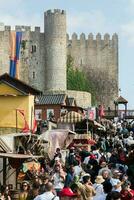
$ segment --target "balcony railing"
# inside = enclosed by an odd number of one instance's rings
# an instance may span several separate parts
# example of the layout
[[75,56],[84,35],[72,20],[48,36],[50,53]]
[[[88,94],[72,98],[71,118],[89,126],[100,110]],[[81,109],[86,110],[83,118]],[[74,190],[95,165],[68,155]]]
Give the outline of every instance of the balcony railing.
[[115,116],[115,110],[105,110],[105,117],[108,118],[113,118],[118,116],[120,118],[132,118],[133,120],[134,116],[134,110],[127,110],[126,115],[125,114],[125,110],[119,110],[118,113],[117,112]]

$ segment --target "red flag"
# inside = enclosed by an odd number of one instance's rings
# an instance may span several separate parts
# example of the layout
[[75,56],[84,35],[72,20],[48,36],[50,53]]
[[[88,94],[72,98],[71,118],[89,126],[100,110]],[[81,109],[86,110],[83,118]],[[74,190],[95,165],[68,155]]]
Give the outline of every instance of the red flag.
[[32,133],[35,133],[37,130],[37,122],[34,116],[33,124]]
[[105,116],[104,109],[103,105],[100,105],[99,108],[99,115],[100,117],[104,117]]
[[23,117],[24,121],[25,125],[24,123],[24,129],[23,127],[22,132],[26,133],[29,132],[30,128],[29,130],[29,126],[26,120],[25,113],[24,115],[24,110],[17,109],[17,110]]
[[94,120],[94,113],[91,109],[89,112],[89,118],[90,120]]

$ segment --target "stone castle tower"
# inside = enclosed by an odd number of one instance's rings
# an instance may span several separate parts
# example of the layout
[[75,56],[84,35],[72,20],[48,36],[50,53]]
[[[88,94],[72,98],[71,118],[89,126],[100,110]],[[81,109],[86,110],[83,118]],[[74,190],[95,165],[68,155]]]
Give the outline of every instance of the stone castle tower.
[[[50,10],[44,13],[44,33],[41,32],[39,27],[35,27],[33,32],[29,26],[16,26],[14,31],[22,31],[22,40],[20,56],[20,79],[35,87],[44,92],[47,91],[66,91],[66,61],[67,55],[71,55],[73,57],[75,66],[76,68],[83,69],[88,77],[90,79],[96,90],[97,98],[97,104],[102,104],[106,107],[113,107],[113,101],[118,95],[118,38],[116,34],[113,35],[111,40],[109,35],[105,34],[103,40],[100,34],[97,35],[95,39],[94,39],[92,34],[89,34],[88,39],[86,39],[84,34],[81,34],[79,40],[76,34],[73,34],[71,40],[66,33],[66,14],[64,10],[55,9],[54,12]],[[6,72],[9,72],[10,42],[10,38],[11,26],[0,26],[0,75]]]
[[44,19],[45,25],[45,73],[45,89],[48,90],[52,90],[57,91],[59,90],[66,91],[66,43],[66,16],[65,11],[61,10],[56,10],[53,12],[50,10],[45,13],[45,21]]

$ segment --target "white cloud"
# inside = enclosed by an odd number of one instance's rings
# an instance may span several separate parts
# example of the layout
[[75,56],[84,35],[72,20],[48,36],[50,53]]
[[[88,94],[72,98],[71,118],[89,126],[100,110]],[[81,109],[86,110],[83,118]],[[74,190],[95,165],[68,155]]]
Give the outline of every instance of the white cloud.
[[127,5],[126,10],[127,10],[128,14],[133,16],[134,14],[134,0],[126,0],[126,7]]
[[122,35],[126,37],[128,41],[129,45],[134,45],[134,20],[132,21],[131,21],[121,26],[121,31]]
[[132,4],[134,7],[134,0],[129,0],[131,6]]
[[[0,16],[0,22],[2,22],[6,25],[8,25],[12,26],[12,29],[14,29],[15,25],[24,25],[31,26],[32,28],[36,26],[40,26],[43,31],[43,24],[44,22],[43,13],[32,12],[28,6],[30,4],[26,4],[24,3],[28,3],[27,0],[0,0],[0,11],[1,9]],[[28,0],[29,1],[31,0]]]
[[10,14],[12,13],[8,14],[0,13],[0,22],[2,22],[6,25],[10,25],[12,28],[13,30],[16,24],[17,25],[25,25],[33,27],[31,28],[34,29],[32,28],[36,26],[40,26],[42,31],[43,31],[43,27],[44,19],[42,14],[41,16],[39,12],[39,14],[36,13],[32,14],[31,15],[24,12],[17,12],[17,10],[14,14]]
[[20,4],[20,3],[24,1],[25,0],[0,0],[0,8],[4,8],[3,7],[7,8],[8,6],[8,8],[16,6]]
[[108,32],[110,33],[114,32],[113,30],[113,26],[111,26],[109,22],[105,16],[101,11],[97,10],[91,10],[93,11],[85,12],[80,12],[73,14],[68,13],[67,18],[67,24],[68,30],[67,30],[69,34],[73,34],[71,33],[76,32],[79,34],[83,32],[87,34],[89,34],[91,32],[95,34],[97,34],[99,32],[103,34]]

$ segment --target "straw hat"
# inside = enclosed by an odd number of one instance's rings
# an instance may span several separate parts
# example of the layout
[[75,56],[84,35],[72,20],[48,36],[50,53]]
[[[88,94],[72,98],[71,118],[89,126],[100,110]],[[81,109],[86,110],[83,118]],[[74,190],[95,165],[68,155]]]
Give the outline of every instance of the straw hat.
[[105,181],[102,176],[97,176],[95,180],[96,183],[99,184],[103,183]]

